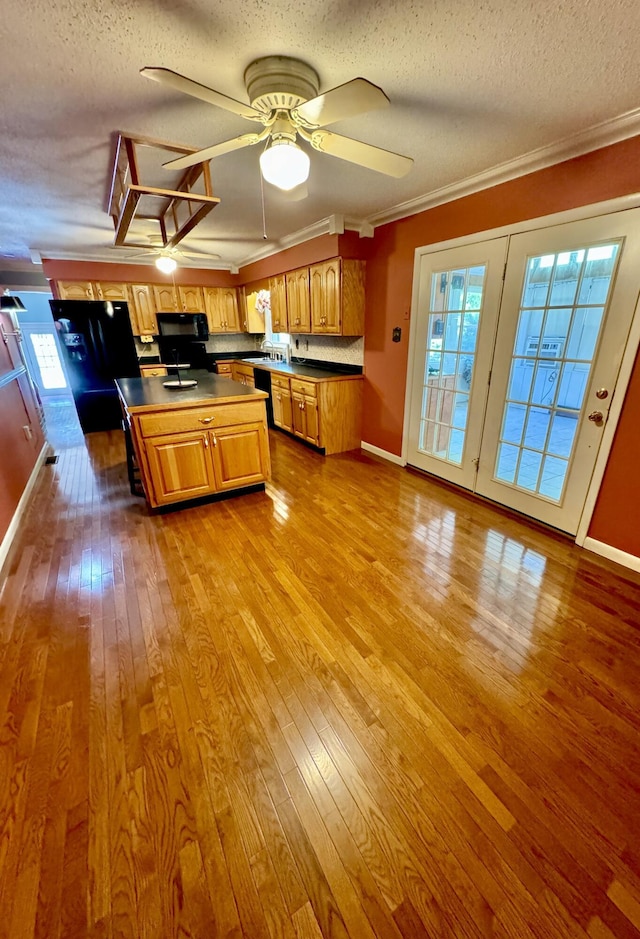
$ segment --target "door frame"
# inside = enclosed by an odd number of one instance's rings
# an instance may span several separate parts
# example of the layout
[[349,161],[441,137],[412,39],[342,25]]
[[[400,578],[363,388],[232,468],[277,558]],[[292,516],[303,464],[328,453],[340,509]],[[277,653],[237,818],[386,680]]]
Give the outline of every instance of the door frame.
[[[467,246],[496,238],[518,234],[640,207],[640,192],[629,195],[560,212],[521,221],[504,226],[418,247],[414,253],[411,313],[410,318],[401,461],[403,466],[407,464],[411,394],[414,378],[417,324],[420,308],[420,279],[421,261],[424,256],[451,248]],[[640,297],[639,293],[620,364],[615,394],[610,407],[590,484],[586,496],[575,539],[577,545],[584,546],[609,457],[640,343]]]

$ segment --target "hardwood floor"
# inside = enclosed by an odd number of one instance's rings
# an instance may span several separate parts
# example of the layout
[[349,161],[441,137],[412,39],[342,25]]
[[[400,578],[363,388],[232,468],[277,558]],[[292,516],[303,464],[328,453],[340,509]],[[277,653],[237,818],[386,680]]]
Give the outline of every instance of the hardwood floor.
[[414,939],[475,936],[605,939],[640,935],[640,582],[569,543],[366,454],[322,457],[277,433],[272,436],[273,480],[266,492],[154,516],[129,491],[120,434],[92,434],[85,445],[62,449],[58,464],[43,468],[39,488],[9,564],[0,605],[0,937],[93,937],[297,939]]

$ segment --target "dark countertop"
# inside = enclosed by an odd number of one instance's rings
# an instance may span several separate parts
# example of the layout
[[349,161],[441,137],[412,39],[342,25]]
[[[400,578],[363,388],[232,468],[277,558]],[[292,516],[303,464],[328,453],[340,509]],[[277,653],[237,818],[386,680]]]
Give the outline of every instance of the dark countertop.
[[360,374],[353,374],[296,363],[290,364],[273,360],[267,358],[260,360],[249,358],[240,359],[236,357],[234,361],[287,376],[305,378],[316,381],[355,379],[364,377]]
[[196,387],[181,389],[166,389],[162,383],[167,380],[166,376],[142,378],[116,378],[116,385],[119,394],[129,413],[141,410],[167,410],[184,407],[193,407],[214,399],[217,403],[221,403],[250,398],[262,399],[268,397],[266,393],[203,370],[190,370],[181,377],[199,381]]

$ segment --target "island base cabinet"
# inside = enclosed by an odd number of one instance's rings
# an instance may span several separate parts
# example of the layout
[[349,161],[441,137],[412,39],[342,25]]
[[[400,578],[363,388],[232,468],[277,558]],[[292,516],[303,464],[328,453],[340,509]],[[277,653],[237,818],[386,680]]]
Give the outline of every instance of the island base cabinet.
[[252,485],[262,482],[268,477],[270,461],[267,436],[262,422],[234,427],[223,428],[209,432],[211,443],[216,490],[223,491]]
[[145,447],[153,490],[153,505],[164,505],[186,499],[193,499],[208,495],[216,490],[214,470],[212,462],[208,454],[210,443],[207,433],[182,433],[145,439]]

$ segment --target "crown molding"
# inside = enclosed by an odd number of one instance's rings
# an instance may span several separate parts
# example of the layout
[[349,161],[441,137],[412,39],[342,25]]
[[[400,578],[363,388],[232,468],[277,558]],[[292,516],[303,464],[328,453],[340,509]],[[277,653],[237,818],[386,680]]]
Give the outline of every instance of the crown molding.
[[[73,261],[91,263],[118,264],[133,266],[153,266],[153,259],[148,260],[143,258],[135,259],[131,258],[125,259],[118,257],[107,257],[96,255],[84,254],[80,256],[74,252],[57,251],[50,253],[43,251],[38,252],[42,259],[46,261]],[[211,270],[217,270],[235,273],[234,269],[235,265],[231,262],[207,263],[190,263],[183,261],[178,261],[178,269]]]
[[640,107],[556,142],[495,166],[480,173],[369,216],[363,222],[375,227],[404,218],[497,185],[619,142],[640,134]]
[[373,227],[368,222],[339,214],[333,214],[297,231],[283,237],[248,256],[238,262],[238,267],[242,268],[257,261],[264,259],[285,250],[326,234],[342,234],[347,230],[357,231],[360,237],[373,237]]

